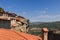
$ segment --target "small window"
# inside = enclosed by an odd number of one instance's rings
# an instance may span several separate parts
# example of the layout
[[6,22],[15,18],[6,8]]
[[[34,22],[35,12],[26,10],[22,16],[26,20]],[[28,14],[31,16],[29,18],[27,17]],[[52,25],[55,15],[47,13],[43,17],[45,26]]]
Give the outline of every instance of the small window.
[[0,17],[1,16],[4,14],[0,13]]
[[4,14],[2,15],[8,17],[8,14]]

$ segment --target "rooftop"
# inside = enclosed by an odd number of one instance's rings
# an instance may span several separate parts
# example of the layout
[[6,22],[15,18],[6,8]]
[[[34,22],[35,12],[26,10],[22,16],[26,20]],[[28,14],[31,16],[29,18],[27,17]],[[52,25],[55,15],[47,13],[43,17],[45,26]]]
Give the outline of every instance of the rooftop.
[[10,40],[8,39],[13,40],[42,40],[40,37],[28,34],[20,32],[18,32],[14,30],[12,30],[0,28],[0,40]]

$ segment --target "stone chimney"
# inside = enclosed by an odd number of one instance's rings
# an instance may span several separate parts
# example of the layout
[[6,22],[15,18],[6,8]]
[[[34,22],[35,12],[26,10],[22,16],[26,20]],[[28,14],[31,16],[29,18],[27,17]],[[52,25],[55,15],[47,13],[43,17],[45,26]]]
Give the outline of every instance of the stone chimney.
[[46,28],[42,28],[42,40],[48,40],[48,29]]

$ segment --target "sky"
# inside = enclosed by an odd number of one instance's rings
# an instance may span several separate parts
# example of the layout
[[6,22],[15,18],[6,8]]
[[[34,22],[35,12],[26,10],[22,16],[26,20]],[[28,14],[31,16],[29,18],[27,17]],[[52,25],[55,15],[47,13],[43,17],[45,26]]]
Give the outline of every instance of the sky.
[[15,13],[18,15],[22,16],[30,20],[30,22],[49,22],[56,21],[60,21],[60,0],[0,0],[0,7],[1,7],[6,11],[10,12]]

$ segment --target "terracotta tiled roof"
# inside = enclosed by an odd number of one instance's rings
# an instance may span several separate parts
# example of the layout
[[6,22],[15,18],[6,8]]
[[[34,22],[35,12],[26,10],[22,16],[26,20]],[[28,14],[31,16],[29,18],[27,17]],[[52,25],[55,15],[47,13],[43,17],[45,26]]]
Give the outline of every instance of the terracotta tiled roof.
[[0,40],[41,40],[41,38],[39,37],[28,34],[22,33],[23,32],[18,32],[14,30],[12,30],[4,29],[0,28]]
[[19,21],[20,20],[22,20],[22,18],[16,17],[15,19]]
[[17,16],[17,14],[13,13],[5,12],[5,13],[10,15]]
[[25,18],[15,17],[15,19],[24,23],[25,22],[29,21],[29,20]]
[[4,14],[8,14],[14,16],[18,16],[14,13],[4,12],[0,12],[0,13]]
[[1,18],[0,16],[0,20],[11,20],[7,18]]
[[24,18],[25,20],[25,18],[21,16],[16,16],[19,18]]
[[21,21],[19,20],[26,19],[24,17],[20,16],[16,16],[15,19]]

